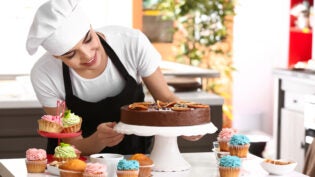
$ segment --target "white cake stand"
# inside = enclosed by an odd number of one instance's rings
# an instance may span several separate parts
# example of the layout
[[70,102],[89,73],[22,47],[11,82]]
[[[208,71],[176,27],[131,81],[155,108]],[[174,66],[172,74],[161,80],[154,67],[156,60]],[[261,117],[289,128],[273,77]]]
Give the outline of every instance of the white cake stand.
[[164,172],[175,172],[189,170],[191,167],[189,163],[184,159],[180,153],[177,142],[177,136],[193,136],[200,135],[211,134],[217,131],[217,129],[212,123],[208,123],[199,125],[189,126],[167,127],[147,126],[143,126],[131,125],[120,122],[113,128],[118,132],[126,134],[134,134],[140,136],[155,136],[153,148],[151,152],[150,157],[154,162],[153,171]]

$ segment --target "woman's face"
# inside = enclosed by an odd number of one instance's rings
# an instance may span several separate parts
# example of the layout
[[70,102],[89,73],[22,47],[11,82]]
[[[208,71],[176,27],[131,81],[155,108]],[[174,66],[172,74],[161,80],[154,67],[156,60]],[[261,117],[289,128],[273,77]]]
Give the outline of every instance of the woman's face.
[[104,50],[97,35],[95,31],[91,28],[87,33],[84,38],[79,41],[71,50],[60,56],[54,56],[57,58],[61,60],[68,66],[72,68],[80,74],[81,73],[85,74],[83,73],[90,71],[97,71],[101,70],[105,68],[103,64],[104,64],[106,57]]

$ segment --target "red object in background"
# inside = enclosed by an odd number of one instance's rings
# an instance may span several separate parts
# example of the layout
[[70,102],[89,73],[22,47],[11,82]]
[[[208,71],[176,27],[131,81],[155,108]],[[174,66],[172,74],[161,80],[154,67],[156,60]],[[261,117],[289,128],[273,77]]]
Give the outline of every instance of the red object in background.
[[310,59],[312,58],[312,33],[311,31],[307,32],[303,32],[303,31],[299,29],[291,28],[290,30],[289,49],[289,56],[288,65],[290,69],[294,64],[295,64],[300,61],[302,61],[306,62]]
[[[308,32],[305,32],[300,29],[295,28],[295,24],[296,17],[290,15],[290,19],[289,46],[288,67],[291,68],[298,62],[300,61],[304,61],[305,62],[312,58],[312,28],[311,30],[310,28]],[[290,7],[291,9],[298,4],[303,2],[303,0],[291,0],[291,4]],[[313,1],[309,0],[309,2],[311,6],[313,5]]]

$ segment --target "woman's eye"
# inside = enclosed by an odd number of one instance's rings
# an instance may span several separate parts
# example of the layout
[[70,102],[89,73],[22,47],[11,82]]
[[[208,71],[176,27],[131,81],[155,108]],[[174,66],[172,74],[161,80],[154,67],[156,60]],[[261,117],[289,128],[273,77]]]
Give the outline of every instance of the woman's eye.
[[75,53],[76,52],[72,52],[72,53],[66,56],[65,57],[69,59],[72,59],[74,57]]
[[88,39],[86,39],[85,43],[89,43],[92,39],[92,35],[91,37],[90,35]]

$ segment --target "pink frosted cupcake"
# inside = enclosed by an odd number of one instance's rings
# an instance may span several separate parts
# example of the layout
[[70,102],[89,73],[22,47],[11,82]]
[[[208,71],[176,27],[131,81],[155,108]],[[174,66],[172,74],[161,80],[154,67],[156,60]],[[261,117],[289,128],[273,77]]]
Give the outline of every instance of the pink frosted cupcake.
[[228,143],[233,135],[237,133],[237,130],[233,128],[223,128],[220,132],[217,139],[218,140],[219,146],[220,151],[229,152],[229,148]]
[[104,164],[96,163],[87,163],[85,170],[83,173],[83,177],[107,177],[106,166]]
[[63,131],[63,127],[62,122],[60,116],[46,115],[45,115],[41,117],[42,118],[38,120],[39,130],[41,131],[53,133],[59,133]]
[[47,160],[47,155],[45,150],[43,149],[42,149],[31,148],[26,151],[26,162],[27,172],[30,173],[44,173],[46,168]]

